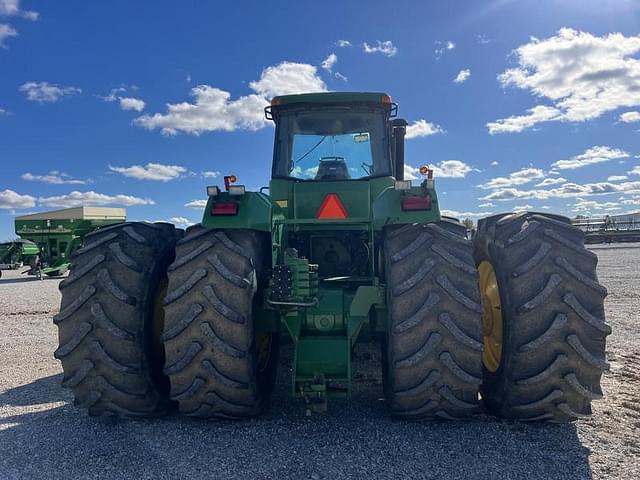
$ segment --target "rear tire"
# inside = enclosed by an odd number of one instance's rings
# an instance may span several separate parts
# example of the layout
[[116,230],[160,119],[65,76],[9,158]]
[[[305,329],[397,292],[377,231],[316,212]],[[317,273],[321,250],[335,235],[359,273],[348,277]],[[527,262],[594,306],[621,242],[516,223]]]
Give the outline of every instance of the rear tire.
[[60,283],[62,294],[60,313],[53,318],[59,329],[59,346],[54,355],[61,360],[64,373],[62,385],[73,390],[76,405],[87,409],[90,415],[158,416],[170,410],[168,398],[168,381],[162,374],[162,353],[154,349],[154,306],[158,291],[169,264],[174,258],[175,238],[173,226],[169,224],[123,223],[95,231],[85,237],[85,246],[73,254],[71,275]]
[[474,248],[475,264],[490,261],[495,271],[502,307],[502,353],[497,370],[493,372],[483,367],[482,397],[491,411],[504,418],[566,422],[591,414],[591,400],[601,398],[600,378],[607,365],[605,358],[606,336],[612,331],[604,320],[604,300],[607,290],[598,283],[596,272],[597,256],[584,248],[584,234],[565,217],[532,213],[492,216],[479,222]]
[[166,352],[165,374],[169,376],[171,384],[171,398],[178,403],[180,412],[197,417],[241,418],[259,415],[266,406],[274,383],[278,349],[278,334],[270,334],[270,355],[259,365],[253,314],[259,300],[258,289],[266,283],[264,263],[268,253],[268,243],[263,233],[249,230],[212,230],[196,226],[188,229],[184,238],[178,242],[176,259],[169,269],[169,285],[165,303],[165,328],[163,336]]
[[444,220],[438,223],[408,225],[388,228],[385,232],[384,248],[389,318],[386,339],[383,343],[383,374],[386,399],[394,415],[414,419],[436,418],[453,419],[464,417],[478,410],[478,392],[481,381],[481,316],[476,269],[473,262],[471,243],[467,240],[465,227],[456,221]]

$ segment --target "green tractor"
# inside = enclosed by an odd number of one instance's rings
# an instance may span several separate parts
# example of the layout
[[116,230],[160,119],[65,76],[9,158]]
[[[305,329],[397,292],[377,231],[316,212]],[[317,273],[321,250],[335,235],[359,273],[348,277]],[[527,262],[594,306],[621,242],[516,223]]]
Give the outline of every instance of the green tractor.
[[601,397],[600,376],[606,367],[605,339],[611,328],[604,321],[603,302],[606,292],[596,278],[596,256],[583,247],[583,233],[562,216],[534,213],[500,214],[481,220],[472,242],[463,224],[441,215],[432,172],[426,165],[419,170],[424,178],[417,186],[404,179],[404,139],[407,122],[396,117],[397,105],[382,93],[326,93],[279,96],[264,110],[276,127],[270,192],[247,192],[232,174],[224,178],[224,187],[208,186],[208,201],[201,223],[182,232],[168,224],[124,223],[92,232],[73,257],[71,275],[61,283],[62,305],[56,320],[61,344],[55,353],[64,368],[63,385],[72,389],[77,403],[94,415],[154,416],[173,411],[196,417],[246,418],[263,412],[274,387],[280,343],[289,340],[293,349],[291,391],[312,411],[324,411],[331,397],[350,397],[353,349],[357,342],[381,341],[383,389],[391,414],[410,419],[458,419],[486,409],[504,418],[566,422],[591,413],[591,400]]

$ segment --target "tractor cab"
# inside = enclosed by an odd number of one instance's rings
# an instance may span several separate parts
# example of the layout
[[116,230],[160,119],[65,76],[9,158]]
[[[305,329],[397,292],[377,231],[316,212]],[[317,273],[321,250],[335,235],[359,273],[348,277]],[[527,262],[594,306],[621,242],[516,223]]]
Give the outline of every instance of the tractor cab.
[[398,170],[394,157],[397,150],[394,139],[404,140],[404,121],[391,122],[398,109],[387,94],[381,93],[341,93],[306,94],[275,97],[270,106],[266,108],[266,117],[276,122],[276,136],[274,150],[272,175],[274,179],[291,179],[297,181],[324,181],[369,179],[379,177],[393,177],[402,179],[402,169]]

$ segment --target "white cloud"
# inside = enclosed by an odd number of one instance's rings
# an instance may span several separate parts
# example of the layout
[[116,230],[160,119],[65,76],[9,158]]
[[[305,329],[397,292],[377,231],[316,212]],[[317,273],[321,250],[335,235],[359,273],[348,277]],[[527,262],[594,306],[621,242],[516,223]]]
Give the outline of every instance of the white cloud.
[[142,111],[145,107],[146,103],[142,100],[134,97],[120,95],[125,93],[129,89],[136,92],[139,88],[133,85],[131,86],[123,86],[111,89],[110,93],[106,96],[96,95],[97,97],[106,102],[114,102],[118,101],[121,109],[124,110],[134,110],[138,112]]
[[203,170],[202,175],[204,178],[216,178],[220,176],[222,174],[218,171],[204,171]]
[[352,46],[352,43],[348,40],[338,40],[336,43],[336,45],[343,48]]
[[326,86],[322,79],[317,76],[317,70],[315,66],[305,64],[288,62],[284,62],[276,66],[271,66],[264,69],[259,80],[250,82],[250,87],[258,94],[269,99],[279,95],[301,93],[326,91]]
[[456,46],[454,42],[450,41],[443,42],[441,41],[435,41],[436,47],[434,53],[436,59],[440,59],[447,51],[452,51]]
[[119,100],[120,106],[122,110],[134,110],[138,112],[143,110],[145,106],[145,102],[143,100],[131,97],[120,97]]
[[490,166],[498,166],[499,164],[499,162],[497,161],[492,161],[490,164]]
[[335,72],[334,75],[335,78],[344,82],[346,82],[348,81],[348,77],[338,72]]
[[326,91],[326,84],[317,76],[317,67],[306,64],[284,62],[276,66],[267,67],[262,73],[259,80],[250,82],[249,86],[255,93],[232,100],[229,92],[207,85],[200,85],[191,89],[191,96],[195,98],[193,103],[184,102],[176,104],[167,104],[167,114],[142,115],[133,121],[136,125],[152,130],[158,128],[165,134],[172,135],[182,132],[198,135],[205,132],[242,130],[258,130],[268,124],[264,117],[264,107],[269,103],[268,99],[276,95]]
[[434,176],[437,178],[464,178],[466,174],[472,171],[478,171],[462,161],[456,160],[445,160],[440,162],[436,165],[432,165],[431,167],[434,171]]
[[440,211],[442,215],[456,218],[460,219],[467,218],[477,218],[484,217],[488,216],[492,214],[492,212],[468,212],[470,211],[463,212],[454,210],[446,209],[441,209]]
[[[0,0],[0,17],[6,17],[17,16],[34,21],[39,18],[38,12],[32,11],[25,11],[20,8],[20,0]],[[18,36],[18,32],[11,25],[0,23],[0,48],[7,48],[4,42],[9,38]]]
[[576,202],[573,206],[573,212],[580,212],[589,213],[594,210],[619,210],[620,203],[614,202],[603,202],[587,200],[581,198],[577,198]]
[[9,24],[0,24],[0,48],[6,48],[5,42],[8,38],[15,37],[18,35],[17,31]]
[[184,217],[180,216],[175,216],[177,217],[171,217],[168,221],[168,223],[171,223],[179,227],[184,228],[185,228],[194,224],[195,222],[192,221]]
[[626,123],[639,122],[640,120],[640,112],[636,111],[630,111],[628,112],[622,113],[619,118],[619,120]]
[[517,212],[529,211],[529,210],[533,209],[533,206],[526,204],[527,205],[515,206],[512,209],[512,211]]
[[312,167],[307,168],[303,170],[300,166],[295,166],[291,173],[292,176],[299,178],[313,179],[316,175],[318,170],[318,166]]
[[365,42],[363,44],[363,48],[366,53],[380,53],[385,56],[390,57],[395,56],[398,50],[397,49],[390,40],[385,41],[381,41],[377,40],[377,45],[373,46]]
[[490,122],[486,124],[491,135],[498,133],[505,133],[520,132],[538,123],[554,120],[558,119],[561,115],[561,111],[554,107],[539,105],[527,110],[528,115],[513,116],[503,119],[498,120],[495,122]]
[[[434,172],[434,178],[464,178],[466,174],[472,171],[476,171],[478,170],[461,161],[457,160],[444,160],[435,165],[431,165],[430,167]],[[419,172],[419,168],[406,164],[404,165],[404,178],[408,180],[413,180],[422,179],[423,177]]]
[[200,210],[206,207],[207,201],[208,200],[193,200],[184,204],[184,207],[189,208]]
[[622,150],[605,146],[595,146],[588,149],[584,152],[567,160],[560,160],[551,164],[551,167],[555,169],[577,169],[588,165],[610,161],[615,159],[628,158],[629,154]]
[[483,45],[487,44],[491,42],[492,41],[482,34],[480,34],[476,35],[477,44],[481,44]]
[[496,206],[491,202],[487,202],[485,203],[479,204],[478,207],[483,208],[491,208]]
[[507,177],[498,177],[490,180],[484,184],[478,185],[480,188],[487,189],[492,189],[501,188],[528,183],[535,179],[542,178],[544,174],[543,170],[535,168],[526,168],[512,173]]
[[[564,27],[555,36],[542,40],[531,38],[530,42],[519,47],[515,51],[519,66],[505,71],[497,78],[503,86],[512,86],[529,91],[537,97],[549,99],[554,105],[547,107],[546,115],[533,116],[531,108],[530,115],[499,120],[492,125],[498,125],[517,118],[526,119],[519,129],[498,129],[493,132],[517,132],[541,122],[554,120],[580,122],[596,118],[609,111],[622,107],[640,106],[640,60],[632,56],[640,52],[640,35],[627,37],[619,33],[612,33],[601,37]],[[488,126],[491,133],[491,122]]]
[[90,206],[115,205],[125,206],[146,205],[151,205],[155,203],[153,200],[146,198],[141,198],[129,195],[119,194],[114,196],[98,193],[93,191],[85,192],[74,191],[66,195],[46,197],[39,197],[38,202],[39,206],[66,208],[67,207]]
[[126,87],[123,86],[111,89],[110,93],[106,96],[96,95],[97,97],[106,102],[114,102],[119,99],[119,93],[123,93],[126,92]]
[[52,171],[45,175],[35,175],[29,172],[22,174],[21,177],[23,180],[30,181],[46,183],[51,184],[85,184],[88,182],[85,180],[75,179],[64,173],[56,171]]
[[427,121],[423,119],[420,119],[407,126],[405,139],[410,139],[444,133],[444,130],[438,125]]
[[121,174],[127,177],[143,180],[161,181],[165,182],[176,179],[187,171],[185,167],[174,165],[167,165],[155,163],[149,163],[144,166],[138,165],[134,165],[130,167],[116,167],[109,165],[110,170]]
[[525,190],[521,190],[514,188],[503,188],[496,190],[481,198],[481,200],[486,200],[491,201],[498,200],[503,201],[523,199],[538,199],[543,200],[551,198],[559,198],[582,197],[593,195],[599,195],[613,193],[622,193],[627,194],[636,193],[640,193],[640,181],[618,183],[604,182],[584,184],[566,183],[556,188],[547,190],[541,189]]
[[40,103],[53,103],[63,99],[63,97],[76,95],[82,92],[81,88],[73,87],[63,87],[45,82],[35,82],[31,81],[24,84],[18,89],[26,94],[28,100]]
[[631,170],[627,172],[630,175],[640,175],[640,165],[638,166],[636,166]]
[[233,131],[237,129],[250,130],[258,130],[266,125],[263,109],[268,103],[264,97],[257,95],[250,95],[241,97],[236,100],[230,100],[231,93],[204,84],[191,89],[191,96],[195,99],[194,103],[183,102],[183,103],[167,105],[168,113],[162,114],[144,115],[135,119],[133,123],[150,130],[158,128],[166,135],[174,135],[180,132],[198,135],[204,132],[219,131]]
[[7,190],[0,191],[0,209],[12,209],[31,208],[35,206],[35,197],[28,195],[22,195],[10,189],[5,189]]
[[620,200],[620,204],[627,205],[640,205],[640,196],[633,196],[633,197],[629,199],[625,199],[622,196]]
[[618,181],[627,180],[628,178],[628,176],[624,175],[616,175],[612,176],[607,177],[607,181],[611,182]]
[[333,66],[337,63],[338,59],[337,55],[335,53],[331,53],[322,61],[321,66],[324,69],[330,72],[332,71]]
[[470,69],[464,69],[459,72],[453,81],[455,82],[453,83],[462,83],[464,82],[470,77],[471,73]]
[[535,185],[537,187],[544,187],[552,185],[561,184],[566,182],[568,181],[564,178],[560,177],[555,177],[557,178],[546,178],[541,182]]
[[20,8],[20,0],[0,0],[0,16],[19,16],[33,21],[37,20],[39,16],[38,12],[32,11],[25,11]]

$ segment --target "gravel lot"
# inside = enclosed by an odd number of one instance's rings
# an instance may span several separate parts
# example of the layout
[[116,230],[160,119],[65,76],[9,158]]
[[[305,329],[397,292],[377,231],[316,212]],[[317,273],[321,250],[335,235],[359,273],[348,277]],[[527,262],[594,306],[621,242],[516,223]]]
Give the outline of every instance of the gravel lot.
[[364,347],[358,354],[355,393],[351,402],[333,400],[326,416],[305,417],[302,404],[289,398],[288,363],[284,358],[272,409],[261,418],[245,422],[198,421],[174,417],[149,421],[124,421],[91,418],[73,407],[70,393],[60,387],[61,367],[52,354],[57,345],[57,333],[51,319],[58,309],[58,279],[33,280],[15,272],[4,272],[0,284],[0,479],[81,478],[191,479],[196,478],[271,478],[294,477],[302,479],[377,478],[640,478],[640,268],[640,245],[592,246],[600,259],[598,270],[601,280],[609,290],[606,307],[608,321],[614,329],[607,346],[611,369],[603,378],[605,399],[594,404],[594,416],[568,425],[535,425],[504,421],[481,415],[467,422],[407,423],[389,418],[383,400],[376,351]]

